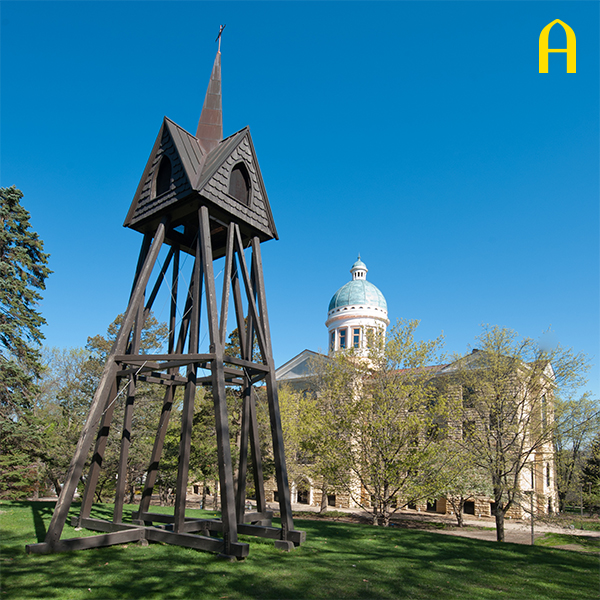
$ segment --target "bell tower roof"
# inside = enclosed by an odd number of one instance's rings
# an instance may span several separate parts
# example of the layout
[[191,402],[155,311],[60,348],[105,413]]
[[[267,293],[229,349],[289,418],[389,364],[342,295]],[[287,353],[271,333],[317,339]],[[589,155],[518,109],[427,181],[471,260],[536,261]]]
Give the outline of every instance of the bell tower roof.
[[247,245],[256,235],[261,242],[278,238],[277,232],[249,129],[246,127],[223,139],[221,92],[221,48],[217,52],[195,136],[165,117],[127,215],[124,225],[145,234],[154,232],[162,220],[166,219],[169,224],[165,239],[166,244],[177,245],[182,250],[193,255],[198,231],[198,208],[208,206],[210,211],[213,258],[225,255],[227,241],[226,227],[233,219],[239,226],[243,244]]

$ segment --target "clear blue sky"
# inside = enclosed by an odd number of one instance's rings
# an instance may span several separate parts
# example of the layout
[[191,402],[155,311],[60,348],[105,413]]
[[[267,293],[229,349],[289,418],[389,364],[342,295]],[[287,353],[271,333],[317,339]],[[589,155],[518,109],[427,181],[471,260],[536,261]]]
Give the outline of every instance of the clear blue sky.
[[[599,396],[599,4],[595,2],[241,2],[1,2],[1,186],[16,185],[51,258],[51,274],[41,309],[49,325],[43,329],[49,346],[81,346],[125,308],[142,236],[121,227],[164,115],[194,133],[214,58],[219,24],[227,23],[222,45],[224,130],[226,136],[249,124],[281,240],[262,245],[275,358],[278,366],[305,348],[317,350],[326,346],[325,314],[332,294],[350,278],[349,269],[359,252],[369,268],[368,278],[386,295],[390,318],[418,318],[424,339],[445,333],[447,352],[466,351],[484,323],[506,326],[537,339],[550,325],[557,340],[593,357],[589,387]],[[549,75],[538,74],[538,37],[542,28],[557,17],[569,24],[577,36],[577,74],[565,74],[565,55],[551,54]],[[549,47],[564,47],[564,34],[553,28]]]

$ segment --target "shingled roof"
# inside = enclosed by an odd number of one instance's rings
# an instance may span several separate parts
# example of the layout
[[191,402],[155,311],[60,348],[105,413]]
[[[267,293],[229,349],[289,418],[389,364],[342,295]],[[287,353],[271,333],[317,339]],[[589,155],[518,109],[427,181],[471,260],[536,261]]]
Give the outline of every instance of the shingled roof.
[[[261,241],[278,237],[251,136],[248,126],[224,139],[216,139],[214,134],[222,131],[220,71],[220,53],[217,53],[196,137],[165,116],[125,221],[123,225],[144,233],[153,233],[163,216],[168,215],[173,226],[189,224],[192,229],[197,218],[197,211],[200,205],[208,205],[212,218],[225,224],[234,221],[238,223],[244,237],[258,236]],[[242,169],[244,181],[248,188],[248,195],[243,199],[237,196],[232,186],[232,174],[235,169]],[[167,186],[159,189],[157,182],[161,169]]]

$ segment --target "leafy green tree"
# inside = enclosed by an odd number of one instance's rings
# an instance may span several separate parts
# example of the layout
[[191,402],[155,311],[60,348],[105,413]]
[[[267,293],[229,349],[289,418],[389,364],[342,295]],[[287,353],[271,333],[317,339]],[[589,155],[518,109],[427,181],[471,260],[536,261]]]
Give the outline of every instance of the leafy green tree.
[[[300,489],[308,482],[321,492],[320,512],[328,511],[328,495],[346,491],[347,478],[340,479],[341,474],[336,465],[341,453],[340,436],[344,445],[346,437],[340,431],[334,436],[337,404],[335,398],[344,395],[344,391],[351,393],[355,374],[354,365],[348,362],[346,372],[341,364],[337,370],[328,364],[329,360],[325,356],[312,360],[308,371],[313,373],[312,384],[308,384],[306,389],[300,391],[288,385],[281,386],[279,390],[279,401],[289,479]],[[329,389],[330,393],[323,393],[327,387],[326,382],[337,389]],[[322,391],[317,394],[317,387]],[[332,376],[335,370],[337,377]]]
[[447,418],[445,400],[438,395],[435,383],[427,366],[438,362],[442,339],[419,341],[415,338],[418,321],[399,321],[389,333],[386,343],[372,343],[368,358],[357,356],[352,350],[337,354],[326,363],[319,386],[318,399],[326,407],[321,436],[329,436],[323,443],[332,454],[325,462],[327,480],[343,488],[360,507],[371,509],[374,524],[389,525],[391,517],[402,505],[432,496],[438,484],[440,445],[443,441]]
[[[288,476],[289,482],[295,484],[297,489],[302,489],[309,481],[313,481],[318,475],[316,469],[317,457],[308,443],[309,432],[315,435],[315,429],[317,425],[311,404],[312,398],[284,383],[278,390],[279,405]],[[262,404],[262,418],[266,435],[269,427],[268,412],[266,399]],[[267,451],[267,456],[271,459],[271,451],[270,446]]]
[[[554,398],[563,397],[582,384],[587,362],[586,356],[558,346],[551,350],[541,348],[537,342],[528,338],[520,338],[513,330],[487,326],[477,340],[477,351],[456,361],[447,373],[453,373],[463,392],[462,422],[472,421],[474,425],[470,435],[463,437],[464,450],[472,455],[474,464],[486,472],[492,487],[493,493],[497,540],[504,541],[504,519],[510,508],[523,502],[523,480],[530,471],[537,455],[542,456],[551,455],[555,424],[553,416]],[[469,392],[468,402],[463,394]]]
[[64,479],[82,427],[87,416],[91,394],[88,384],[88,353],[83,349],[62,349],[44,347],[42,351],[42,363],[44,368],[40,380],[40,392],[36,403],[35,414],[43,425],[43,446],[40,453],[43,477],[51,483],[57,495],[61,493],[61,483]]
[[440,488],[441,492],[450,506],[457,520],[457,526],[464,527],[464,504],[478,496],[491,496],[492,490],[487,472],[476,464],[470,452],[466,451],[463,446],[452,441],[447,446],[443,472],[441,478],[442,482]]
[[[43,353],[43,370],[40,381],[40,391],[35,409],[36,416],[43,425],[41,429],[44,442],[39,453],[41,472],[59,494],[82,428],[89,412],[89,406],[103,369],[105,361],[122,319],[120,314],[108,327],[106,335],[90,336],[85,349],[68,349],[46,348]],[[128,491],[131,500],[143,477],[151,451],[161,405],[162,391],[156,386],[139,381],[137,385],[127,469]],[[122,429],[119,419],[126,396],[127,381],[122,381],[117,404],[102,465],[102,469],[96,493],[98,499],[109,497],[114,492]],[[142,331],[141,342],[142,352],[159,351],[167,334],[167,327],[150,314]]]
[[45,322],[37,308],[47,277],[51,272],[47,265],[49,255],[43,252],[43,244],[37,233],[31,230],[29,213],[21,204],[22,192],[14,187],[0,189],[0,278],[2,282],[0,289],[0,446],[2,450],[0,457],[0,496],[19,497],[37,491],[38,469],[38,454],[41,446],[40,425],[33,412],[38,387],[36,383],[41,371],[39,346],[43,337],[41,327]]
[[[88,337],[85,348],[89,353],[89,366],[90,374],[97,378],[101,376],[106,360],[118,333],[124,317],[124,314],[119,314],[108,327],[105,335],[97,335]],[[140,337],[140,348],[139,352],[142,354],[146,353],[159,352],[163,346],[168,336],[168,327],[166,323],[160,323],[151,312],[146,319]],[[96,385],[96,380],[92,384],[94,392]]]
[[[136,491],[136,486],[140,486],[147,468],[156,432],[164,389],[158,386],[137,380],[130,440],[130,446],[127,465],[127,488],[129,492],[129,498],[132,502]],[[112,496],[114,492],[121,444],[122,427],[119,418],[123,411],[127,395],[127,381],[121,381],[121,392],[116,400],[117,404],[103,462],[103,466],[97,489],[98,499]],[[90,401],[97,386],[107,357],[115,340],[123,320],[123,314],[119,314],[108,327],[105,335],[89,336],[85,347],[89,354],[86,366],[86,376],[91,392]],[[146,319],[140,335],[140,353],[159,353],[168,336],[168,326],[158,321],[151,312]]]

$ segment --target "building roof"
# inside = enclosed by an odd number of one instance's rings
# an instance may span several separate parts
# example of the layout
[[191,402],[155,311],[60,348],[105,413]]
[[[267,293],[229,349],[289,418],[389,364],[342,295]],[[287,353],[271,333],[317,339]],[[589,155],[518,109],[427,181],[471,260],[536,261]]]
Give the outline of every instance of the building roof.
[[320,353],[306,349],[276,369],[276,379],[278,382],[289,381],[304,381],[313,374],[314,365],[316,360],[329,360],[328,357]]

